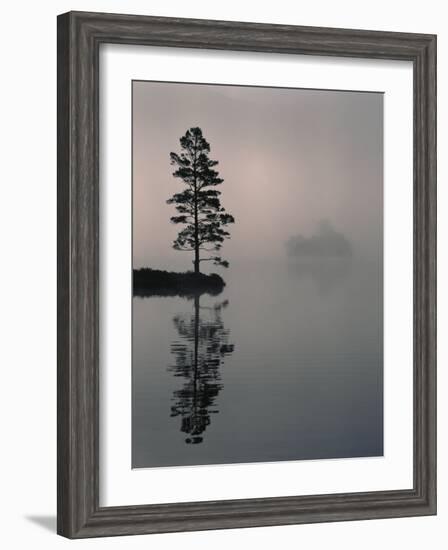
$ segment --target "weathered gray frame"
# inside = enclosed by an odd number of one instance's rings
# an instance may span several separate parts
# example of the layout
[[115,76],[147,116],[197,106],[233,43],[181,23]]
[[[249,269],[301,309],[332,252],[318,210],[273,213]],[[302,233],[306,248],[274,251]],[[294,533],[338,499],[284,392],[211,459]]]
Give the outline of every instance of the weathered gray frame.
[[[58,533],[70,538],[275,525],[314,522],[426,515],[436,514],[436,36],[428,35],[168,18],[125,15],[71,12],[58,16]],[[99,46],[103,43],[114,43],[282,53],[391,59],[412,61],[414,74],[414,485],[412,489],[363,493],[304,496],[137,506],[99,507],[98,417],[99,311],[98,297],[99,271],[99,185],[98,126]]]

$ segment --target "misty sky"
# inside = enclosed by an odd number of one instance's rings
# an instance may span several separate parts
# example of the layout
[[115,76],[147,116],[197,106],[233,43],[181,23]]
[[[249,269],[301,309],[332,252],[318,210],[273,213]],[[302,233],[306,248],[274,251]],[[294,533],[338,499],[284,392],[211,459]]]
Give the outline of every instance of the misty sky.
[[171,151],[180,152],[179,139],[189,127],[199,126],[211,147],[210,157],[219,161],[218,170],[224,182],[220,187],[222,204],[237,222],[229,226],[232,238],[224,243],[221,256],[229,261],[247,259],[286,259],[285,242],[294,235],[310,236],[315,233],[323,220],[350,240],[356,255],[379,258],[382,252],[383,118],[383,95],[378,93],[346,92],[292,89],[145,82],[133,82],[133,239],[134,267],[146,266],[165,269],[191,269],[192,254],[172,250],[172,242],[181,226],[172,225],[169,220],[175,213],[174,205],[167,205],[166,200],[182,188],[181,180],[173,177],[169,157]]

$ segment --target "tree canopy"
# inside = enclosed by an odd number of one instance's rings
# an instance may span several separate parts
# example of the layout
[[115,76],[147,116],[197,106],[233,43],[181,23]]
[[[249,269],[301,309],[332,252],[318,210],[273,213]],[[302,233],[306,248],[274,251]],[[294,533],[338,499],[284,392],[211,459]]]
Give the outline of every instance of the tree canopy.
[[[171,223],[184,225],[173,242],[173,248],[180,251],[189,251],[194,253],[193,265],[196,273],[200,273],[200,263],[204,261],[212,261],[216,265],[228,267],[228,262],[222,259],[220,253],[224,240],[231,236],[226,227],[235,221],[233,216],[227,213],[220,200],[221,193],[216,187],[222,184],[223,180],[215,168],[219,161],[209,159],[210,145],[203,136],[202,131],[199,127],[192,127],[180,139],[181,153],[170,152],[171,164],[176,167],[173,176],[182,180],[184,186],[183,190],[173,195],[166,203],[174,204],[178,214],[171,217]],[[209,256],[201,257],[202,251],[213,253]]]

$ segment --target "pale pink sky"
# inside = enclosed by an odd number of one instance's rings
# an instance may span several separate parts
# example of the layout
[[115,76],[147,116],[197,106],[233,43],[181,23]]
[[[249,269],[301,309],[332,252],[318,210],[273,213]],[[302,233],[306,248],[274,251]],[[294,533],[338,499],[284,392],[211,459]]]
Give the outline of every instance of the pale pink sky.
[[173,176],[168,153],[180,150],[179,139],[189,127],[200,126],[211,147],[210,157],[219,161],[218,170],[225,181],[220,187],[222,204],[237,220],[230,228],[232,238],[224,243],[223,255],[227,260],[285,258],[285,241],[292,235],[313,233],[321,220],[325,220],[352,241],[356,253],[378,257],[382,254],[383,96],[378,93],[348,92],[147,82],[133,82],[133,231],[134,267],[147,266],[166,269],[191,268],[191,259],[187,253],[172,251],[171,244],[180,227],[171,224],[168,218],[175,213],[173,205],[167,205],[165,200],[182,188],[181,181]]

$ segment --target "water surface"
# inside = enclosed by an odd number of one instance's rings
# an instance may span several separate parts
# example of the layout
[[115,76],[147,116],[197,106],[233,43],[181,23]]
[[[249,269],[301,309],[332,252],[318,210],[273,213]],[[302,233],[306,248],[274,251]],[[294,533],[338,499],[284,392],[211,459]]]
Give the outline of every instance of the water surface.
[[235,262],[222,274],[228,284],[219,296],[203,295],[195,298],[165,297],[133,297],[133,467],[146,467],[373,456],[383,455],[382,271],[380,263],[349,258],[330,258],[285,262]]

